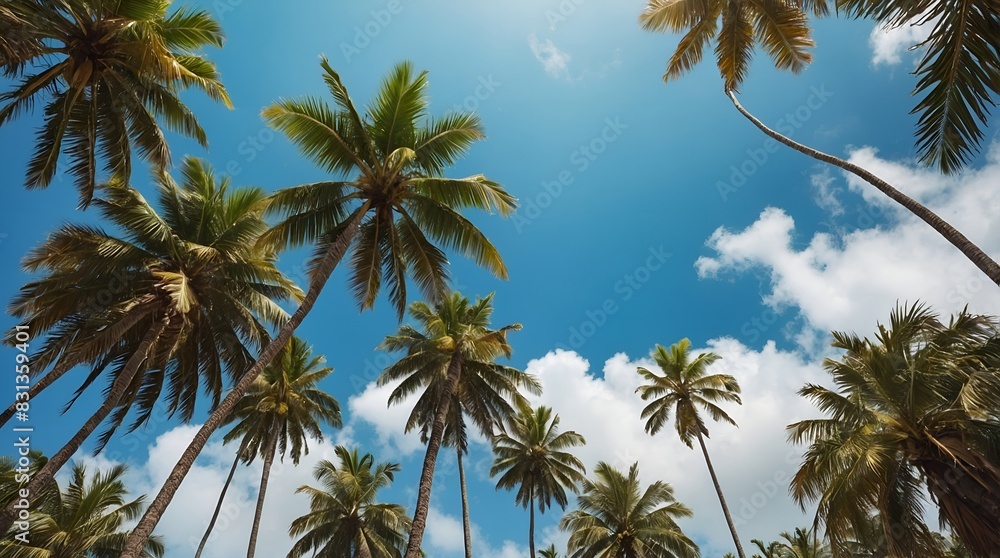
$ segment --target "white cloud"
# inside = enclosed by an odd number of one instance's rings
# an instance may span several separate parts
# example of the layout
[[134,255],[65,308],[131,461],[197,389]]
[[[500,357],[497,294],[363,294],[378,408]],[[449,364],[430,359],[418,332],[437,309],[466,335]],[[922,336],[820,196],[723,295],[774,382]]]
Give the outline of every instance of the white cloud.
[[[726,272],[738,272],[753,268],[763,269],[770,277],[770,291],[763,296],[763,302],[772,309],[795,308],[808,325],[822,332],[846,330],[865,334],[873,329],[877,320],[884,320],[896,302],[924,301],[943,314],[950,314],[968,304],[973,311],[1000,314],[1000,293],[983,273],[931,228],[852,175],[847,180],[850,190],[861,193],[866,203],[856,213],[844,215],[853,230],[844,234],[816,233],[803,248],[795,239],[795,222],[783,209],[767,208],[749,228],[735,232],[719,227],[707,242],[716,255],[699,258],[695,265],[700,277],[713,277]],[[914,165],[884,161],[870,148],[855,150],[849,159],[874,172],[932,209],[994,257],[1000,257],[1000,227],[995,219],[1000,203],[1000,144],[991,146],[985,167],[949,178]],[[882,217],[888,218],[891,224],[872,227]]]
[[932,21],[919,25],[903,25],[898,27],[888,28],[876,24],[869,37],[869,43],[873,50],[872,64],[877,67],[881,65],[891,66],[901,63],[901,55],[913,46],[918,44],[927,38],[936,21]]
[[569,74],[568,63],[571,58],[570,54],[561,50],[549,39],[541,42],[533,32],[528,38],[528,43],[531,50],[535,57],[542,65],[548,75],[554,78],[569,78]]
[[378,434],[384,459],[410,455],[423,448],[418,431],[405,432],[405,426],[413,405],[407,401],[387,407],[390,394],[399,383],[394,383],[379,387],[374,382],[370,382],[360,394],[350,397],[348,403],[350,419],[344,428],[351,428],[355,419],[359,418],[372,425]]

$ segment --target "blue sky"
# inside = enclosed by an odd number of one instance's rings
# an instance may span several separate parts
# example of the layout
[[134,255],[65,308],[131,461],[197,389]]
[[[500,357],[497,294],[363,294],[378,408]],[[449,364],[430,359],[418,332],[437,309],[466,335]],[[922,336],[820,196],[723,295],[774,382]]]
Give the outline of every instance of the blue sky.
[[[864,186],[785,148],[775,149],[730,105],[711,61],[666,86],[660,78],[678,37],[643,32],[635,22],[644,4],[589,0],[474,2],[415,0],[340,2],[289,0],[280,9],[241,0],[187,1],[217,14],[228,36],[224,49],[212,51],[236,107],[230,112],[194,92],[185,96],[209,133],[210,149],[172,137],[175,161],[187,154],[204,158],[239,183],[271,190],[326,178],[282,137],[266,128],[258,116],[262,107],[281,97],[325,95],[318,58],[325,53],[359,105],[365,103],[386,71],[403,58],[428,71],[433,114],[463,106],[480,113],[488,135],[449,173],[457,177],[483,172],[519,198],[523,207],[513,219],[471,215],[504,254],[511,280],[501,283],[459,256],[451,258],[456,287],[469,297],[496,291],[495,324],[521,322],[525,330],[512,335],[513,364],[541,377],[547,391],[539,400],[563,415],[562,428],[580,431],[590,442],[581,454],[590,469],[601,458],[623,468],[638,459],[644,482],[663,478],[696,513],[682,525],[711,557],[733,550],[702,460],[667,432],[653,439],[642,433],[634,370],[654,346],[689,337],[696,348],[722,353],[719,369],[738,375],[746,394],[744,407],[733,411],[741,429],[715,426],[710,447],[744,539],[769,539],[812,520],[785,497],[785,485],[799,457],[784,441],[784,425],[816,413],[793,392],[807,381],[824,381],[819,365],[831,328],[869,332],[897,300],[926,300],[945,313],[969,303],[974,311],[1000,313],[1000,297],[973,266],[921,224],[893,209]],[[863,21],[832,19],[815,22],[815,62],[799,76],[776,72],[760,52],[740,99],[762,121],[788,131],[797,140],[865,165],[944,215],[994,256],[1000,255],[1000,235],[993,220],[1000,206],[1000,148],[986,149],[963,176],[945,178],[913,165],[912,57],[905,52],[921,30],[885,35]],[[273,474],[260,555],[285,555],[287,525],[307,504],[293,489],[309,481],[312,463],[332,455],[332,444],[350,442],[404,467],[386,498],[412,505],[423,451],[418,441],[401,433],[407,408],[385,410],[386,391],[369,384],[389,358],[373,349],[399,325],[384,299],[373,312],[359,313],[337,272],[299,333],[336,369],[324,387],[339,399],[345,411],[345,430],[330,432],[299,468]],[[70,179],[58,179],[45,191],[24,191],[23,176],[38,112],[0,129],[5,154],[0,173],[8,189],[0,229],[0,294],[8,300],[27,279],[17,261],[60,223],[94,220],[78,210]],[[467,461],[478,556],[525,556],[527,515],[485,476],[490,459],[487,447],[478,443]],[[188,539],[205,525],[230,462],[228,449],[212,443],[159,527],[173,555],[191,552]],[[128,461],[136,491],[153,493],[195,430],[162,416],[151,428],[112,443],[99,462]],[[430,556],[461,555],[460,508],[454,458],[442,452],[426,546]],[[75,385],[70,381],[33,402],[37,448],[55,452],[98,401],[94,392],[63,417],[57,414]],[[227,556],[245,545],[259,466],[239,472],[226,525],[213,539],[207,556]],[[564,545],[556,511],[539,518],[538,541]],[[284,254],[279,266],[301,282],[306,252]],[[133,182],[142,192],[152,191],[140,167]]]

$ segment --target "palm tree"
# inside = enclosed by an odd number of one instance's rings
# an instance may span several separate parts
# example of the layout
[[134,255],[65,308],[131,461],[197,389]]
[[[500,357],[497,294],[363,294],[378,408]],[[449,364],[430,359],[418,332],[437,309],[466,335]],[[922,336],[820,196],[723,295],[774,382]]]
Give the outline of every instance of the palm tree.
[[533,409],[528,405],[520,406],[518,415],[508,418],[505,428],[494,438],[493,450],[496,457],[490,471],[490,476],[502,475],[497,483],[497,488],[509,490],[518,487],[515,503],[529,509],[529,549],[531,558],[535,558],[534,532],[535,516],[534,509],[536,504],[541,514],[550,506],[552,498],[564,510],[568,502],[566,488],[577,493],[577,485],[585,480],[586,469],[581,461],[566,450],[586,443],[582,436],[573,431],[559,432],[559,415],[552,415],[552,409],[544,406]]
[[[31,526],[29,541],[14,540],[14,531],[8,532],[6,537],[0,541],[0,558],[37,558],[47,557],[70,558],[111,558],[118,555],[124,544],[127,534],[123,527],[138,517],[142,509],[144,496],[126,503],[127,492],[122,479],[126,471],[125,465],[117,465],[102,474],[89,477],[83,464],[75,464],[66,492],[60,492],[57,486],[45,505],[33,508],[28,518]],[[146,543],[141,554],[143,558],[161,558],[164,554],[164,546],[158,537],[151,537]]]
[[[797,0],[793,2],[722,0],[649,0],[639,22],[645,30],[686,32],[667,65],[664,81],[676,79],[701,61],[704,47],[715,40],[716,61],[724,82],[724,90],[738,111],[769,137],[808,156],[854,174],[924,221],[964,254],[995,283],[1000,286],[1000,265],[968,238],[935,213],[861,166],[798,143],[763,124],[742,106],[735,95],[747,75],[755,45],[759,42],[778,68],[800,72],[812,60],[808,49],[814,46],[805,10],[820,16],[829,12],[826,0]],[[999,63],[996,46],[988,46],[996,32],[995,10],[985,5],[989,0],[969,0],[959,8],[947,2],[915,3],[888,1],[836,0],[837,9],[858,17],[871,17],[894,28],[917,20],[928,21],[938,19],[917,73],[922,75],[915,93],[930,90],[914,111],[922,113],[918,125],[918,146],[923,160],[949,172],[955,172],[979,149],[991,94],[996,94]]]
[[[276,301],[299,298],[302,292],[276,269],[274,252],[256,247],[253,241],[267,228],[262,216],[263,191],[256,189],[230,189],[228,179],[218,181],[208,164],[188,158],[181,169],[183,181],[179,186],[166,174],[157,179],[162,216],[134,189],[117,181],[101,187],[102,198],[93,200],[103,217],[121,229],[118,236],[90,226],[65,225],[24,258],[24,270],[42,275],[24,286],[9,308],[10,313],[28,323],[37,336],[47,335],[34,364],[37,371],[52,363],[54,368],[29,391],[32,397],[78,363],[92,366],[77,392],[77,397],[110,368],[109,384],[102,404],[63,448],[56,452],[26,488],[37,495],[106,418],[110,423],[97,442],[99,452],[134,407],[138,411],[129,431],[145,424],[162,396],[169,410],[190,421],[202,386],[216,406],[223,387],[223,369],[234,382],[253,361],[251,354],[269,339],[268,326],[277,326],[288,317]],[[0,517],[0,530],[7,530],[14,513],[9,506]]]
[[888,556],[940,556],[940,550],[922,520],[925,488],[939,508],[940,521],[956,533],[974,556],[988,557],[1000,546],[1000,437],[1000,329],[995,319],[961,311],[946,326],[925,306],[918,304],[894,309],[887,327],[880,324],[873,340],[835,331],[832,346],[845,352],[840,359],[827,359],[823,366],[832,375],[837,391],[809,383],[798,392],[816,403],[829,418],[806,420],[788,426],[790,441],[811,443],[791,483],[790,492],[799,504],[818,500],[817,521],[823,523],[835,549],[858,532],[864,534],[871,513],[877,511]]
[[298,465],[301,456],[308,453],[308,438],[323,441],[321,422],[339,429],[342,425],[340,407],[336,399],[317,387],[318,383],[333,372],[332,368],[323,366],[325,359],[321,356],[312,356],[312,349],[300,338],[294,335],[286,349],[255,381],[231,416],[235,425],[225,437],[224,442],[240,440],[240,448],[251,460],[258,455],[264,457],[263,469],[248,550],[247,558],[253,558],[270,471],[276,453],[283,459],[288,452],[294,465]]
[[501,279],[508,275],[498,251],[474,225],[458,212],[467,207],[508,215],[516,208],[516,199],[482,174],[460,179],[445,178],[440,175],[476,141],[483,137],[478,117],[471,113],[454,113],[438,119],[427,119],[426,73],[415,74],[408,63],[398,64],[383,82],[365,119],[358,114],[338,74],[323,60],[324,79],[338,105],[335,111],[319,99],[283,100],[263,110],[267,123],[286,134],[299,149],[328,172],[338,174],[357,173],[353,180],[309,184],[277,192],[271,199],[270,209],[286,217],[262,239],[263,244],[277,248],[316,242],[316,256],[310,266],[310,287],[300,306],[190,443],[135,530],[123,558],[135,558],[140,544],[150,533],[202,448],[255,378],[285,344],[312,307],[335,267],[353,246],[351,287],[362,308],[372,308],[385,275],[391,298],[401,318],[405,306],[407,272],[430,300],[441,300],[447,283],[446,255],[432,240],[469,257]]
[[288,558],[297,558],[308,555],[332,558],[400,558],[405,544],[405,534],[411,522],[402,505],[377,503],[376,499],[378,490],[389,486],[400,469],[398,464],[384,462],[376,465],[371,454],[360,455],[357,449],[349,450],[341,445],[334,449],[340,463],[338,467],[326,459],[316,466],[314,475],[323,487],[302,486],[295,492],[307,494],[310,499],[310,513],[293,520],[288,533],[293,537],[299,537],[288,554]]
[[703,409],[714,421],[723,421],[736,426],[735,422],[717,403],[730,401],[741,405],[739,385],[733,376],[725,374],[707,374],[709,366],[721,358],[715,353],[701,353],[692,360],[688,353],[691,343],[685,338],[671,346],[669,350],[658,344],[653,352],[653,358],[664,374],[661,376],[643,367],[638,367],[637,371],[648,383],[636,389],[644,401],[654,399],[642,411],[642,418],[647,420],[645,428],[650,435],[654,435],[673,418],[675,428],[681,440],[691,449],[693,439],[697,438],[702,451],[740,558],[746,558],[704,440],[710,433],[698,409]]
[[180,9],[168,14],[171,0],[124,0],[112,3],[101,0],[6,0],[3,8],[10,16],[1,20],[14,18],[23,39],[14,43],[18,48],[0,49],[0,66],[6,74],[22,78],[12,89],[0,94],[0,127],[43,100],[45,118],[25,177],[28,188],[46,187],[55,175],[61,152],[69,157],[68,171],[74,178],[83,206],[89,205],[96,184],[97,156],[104,158],[104,170],[128,182],[133,154],[152,162],[160,172],[169,166],[170,152],[160,125],[207,145],[207,137],[193,114],[178,96],[181,89],[194,86],[231,108],[231,103],[214,64],[197,52],[207,45],[222,47],[222,29],[207,11]]
[[784,540],[771,542],[766,547],[762,541],[755,539],[750,541],[763,552],[762,558],[832,558],[833,554],[828,543],[820,540],[815,529],[808,529],[796,528],[793,533],[783,532],[778,535]]
[[[540,390],[537,380],[521,371],[493,362],[502,355],[509,358],[512,350],[506,339],[506,332],[521,329],[520,324],[511,324],[497,330],[489,329],[493,294],[480,298],[473,304],[458,292],[454,292],[433,307],[423,302],[410,304],[410,314],[420,325],[422,331],[408,325],[401,326],[397,333],[386,338],[379,348],[390,351],[406,351],[406,355],[383,371],[377,381],[379,385],[400,382],[390,395],[389,405],[398,404],[417,391],[423,391],[408,419],[407,430],[419,426],[427,439],[427,447],[418,489],[418,497],[407,550],[407,558],[417,557],[427,517],[435,464],[442,441],[453,396],[458,392],[463,406],[470,409],[469,415],[476,423],[502,417],[510,408],[507,398],[523,401],[517,390],[522,387],[536,394]],[[484,432],[492,432],[493,421],[476,424]],[[464,393],[456,391],[460,385],[469,386]]]
[[584,480],[582,493],[578,498],[579,509],[569,512],[560,522],[559,528],[570,533],[568,549],[571,558],[598,557],[643,557],[682,558],[699,556],[698,548],[683,532],[676,522],[676,518],[689,517],[693,514],[687,507],[675,500],[672,486],[657,480],[643,491],[640,487],[637,463],[633,464],[626,475],[604,462],[599,462],[595,468],[596,480]]
[[559,558],[559,555],[556,549],[554,543],[547,548],[539,550],[539,553],[542,558]]

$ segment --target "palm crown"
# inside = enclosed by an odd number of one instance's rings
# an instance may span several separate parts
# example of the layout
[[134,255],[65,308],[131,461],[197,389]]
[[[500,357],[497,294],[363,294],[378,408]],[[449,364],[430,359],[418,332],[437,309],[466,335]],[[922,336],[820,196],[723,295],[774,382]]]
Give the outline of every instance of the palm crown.
[[376,499],[378,491],[389,486],[400,468],[398,464],[384,462],[376,464],[372,455],[338,446],[335,450],[340,465],[324,460],[315,467],[314,475],[323,487],[302,486],[295,492],[306,494],[310,499],[310,512],[292,522],[289,533],[292,537],[299,537],[288,554],[289,558],[312,555],[334,558],[352,558],[356,556],[368,556],[372,558],[399,558],[405,543],[405,534],[410,522],[402,505],[378,503]]
[[160,214],[135,190],[117,180],[101,188],[102,197],[93,201],[104,218],[120,229],[117,235],[84,225],[65,225],[25,257],[24,268],[42,275],[23,287],[10,306],[10,313],[26,321],[39,335],[48,333],[43,346],[34,358],[35,371],[53,364],[55,373],[77,364],[89,363],[92,367],[79,390],[85,389],[109,367],[119,372],[150,330],[166,322],[142,368],[147,372],[131,384],[102,443],[122,421],[135,400],[140,411],[133,428],[147,421],[157,399],[165,395],[170,409],[188,420],[193,414],[200,383],[216,403],[223,389],[223,369],[234,380],[254,361],[253,353],[269,340],[269,329],[288,318],[276,301],[301,298],[301,291],[277,270],[275,254],[255,248],[254,241],[267,227],[262,217],[264,193],[256,188],[230,188],[229,179],[219,180],[208,165],[195,159],[186,159],[181,169],[182,181],[178,184],[166,174],[158,176]]
[[688,355],[689,339],[683,339],[668,349],[658,344],[652,356],[663,372],[662,376],[643,367],[638,367],[638,373],[649,382],[637,389],[643,400],[654,399],[642,411],[642,418],[647,419],[646,431],[655,435],[674,415],[674,424],[680,439],[691,448],[694,437],[701,435],[708,436],[708,430],[698,408],[705,410],[713,420],[726,422],[735,425],[733,419],[716,403],[723,402],[740,403],[740,387],[733,376],[725,374],[707,374],[707,368],[721,357],[713,353],[703,353],[691,360]]
[[843,358],[826,360],[825,367],[837,385],[837,391],[809,383],[799,393],[813,401],[829,418],[806,420],[789,426],[789,438],[794,442],[810,442],[802,464],[791,482],[791,494],[800,503],[818,500],[817,518],[824,523],[835,549],[857,532],[864,534],[871,510],[881,510],[880,525],[890,555],[936,555],[934,541],[923,523],[922,484],[939,506],[942,523],[954,530],[973,553],[985,556],[999,547],[1000,471],[1000,376],[997,372],[1000,361],[1000,339],[996,322],[985,317],[960,312],[946,325],[922,305],[895,309],[887,327],[880,325],[874,340],[834,331],[834,347],[845,351]]
[[283,190],[272,196],[271,211],[285,218],[262,239],[270,246],[287,247],[317,241],[317,259],[345,234],[353,235],[352,225],[358,227],[350,261],[350,286],[362,309],[373,307],[383,281],[389,285],[389,296],[401,319],[407,301],[406,276],[410,273],[429,301],[440,301],[446,292],[447,258],[434,241],[468,256],[499,277],[506,278],[506,269],[497,250],[458,210],[469,207],[508,215],[516,208],[516,200],[499,185],[480,174],[460,179],[441,178],[440,173],[483,136],[478,116],[473,113],[457,113],[434,119],[427,116],[426,72],[416,73],[408,62],[396,65],[380,86],[364,117],[357,111],[339,77],[324,58],[324,79],[337,105],[333,110],[320,99],[282,100],[262,111],[267,124],[285,133],[302,152],[330,174],[357,174],[349,181],[313,183]]
[[626,475],[604,462],[599,462],[594,471],[596,479],[583,481],[582,493],[578,498],[579,509],[569,513],[560,521],[560,528],[570,533],[568,550],[572,558],[626,556],[698,557],[697,545],[686,536],[678,525],[675,519],[692,516],[692,511],[674,499],[672,486],[658,480],[642,491],[640,484],[637,464],[632,465]]
[[[207,145],[207,138],[194,115],[178,98],[179,90],[193,85],[230,107],[230,102],[214,64],[198,53],[203,46],[222,46],[222,30],[207,11],[181,9],[169,14],[170,0],[8,0],[3,9],[23,24],[18,26],[23,36],[15,48],[0,49],[0,65],[5,73],[24,77],[18,85],[0,96],[0,126],[21,114],[40,98],[46,98],[45,119],[27,170],[27,187],[46,187],[57,172],[60,153],[65,152],[69,158],[68,172],[74,177],[84,207],[90,202],[96,182],[97,157],[104,159],[104,169],[128,180],[134,153],[163,170],[169,165],[170,152],[160,124]],[[0,13],[0,28],[5,19]]]

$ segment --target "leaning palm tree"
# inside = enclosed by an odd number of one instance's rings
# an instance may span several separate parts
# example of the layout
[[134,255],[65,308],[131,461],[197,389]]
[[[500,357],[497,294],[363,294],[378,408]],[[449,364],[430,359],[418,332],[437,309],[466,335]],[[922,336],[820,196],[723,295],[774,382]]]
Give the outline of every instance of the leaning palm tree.
[[[111,558],[119,555],[127,535],[126,525],[137,518],[141,512],[144,496],[126,502],[127,491],[122,480],[127,468],[123,465],[118,465],[104,472],[88,477],[85,467],[77,463],[73,468],[69,484],[63,493],[56,488],[53,495],[44,505],[32,509],[29,516],[30,534],[27,541],[14,539],[14,532],[10,532],[0,542],[0,558]],[[158,537],[151,537],[146,543],[141,554],[142,558],[161,558],[164,554],[164,546]]]
[[304,556],[319,556],[329,558],[400,558],[405,544],[405,535],[410,523],[403,506],[396,504],[385,504],[376,502],[378,490],[389,486],[400,469],[398,464],[384,462],[376,465],[372,454],[360,455],[357,449],[349,450],[341,445],[334,449],[340,465],[324,460],[315,467],[314,475],[323,487],[302,486],[295,492],[307,494],[310,499],[310,512],[294,520],[289,529],[291,537],[299,537],[288,554],[288,558],[298,558]]
[[817,501],[817,521],[823,524],[835,549],[856,533],[865,533],[869,516],[878,511],[888,556],[940,556],[940,550],[923,522],[924,489],[938,506],[941,523],[957,534],[973,556],[988,557],[1000,546],[1000,438],[1000,329],[996,319],[961,311],[945,325],[927,307],[917,304],[893,310],[888,326],[880,325],[873,340],[835,331],[832,346],[845,352],[841,358],[825,360],[824,367],[832,376],[837,390],[807,383],[799,393],[813,401],[829,417],[802,421],[789,426],[790,441],[810,443],[789,490],[799,504]]
[[252,460],[252,456],[247,455],[246,448],[241,446],[236,452],[232,465],[225,481],[212,516],[206,529],[205,533],[200,541],[195,553],[194,558],[200,558],[214,529],[222,509],[226,495],[234,477],[237,469],[241,462],[248,466]]
[[96,184],[97,158],[102,157],[104,171],[129,179],[133,154],[153,163],[157,170],[167,169],[171,155],[161,125],[207,145],[206,134],[191,111],[180,101],[179,90],[193,86],[232,107],[214,64],[197,52],[207,45],[222,47],[223,35],[220,26],[206,10],[178,9],[169,14],[170,0],[123,0],[111,3],[101,0],[6,0],[2,10],[23,23],[16,26],[25,39],[16,42],[20,49],[0,49],[3,72],[23,79],[10,90],[0,94],[0,127],[41,101],[45,106],[45,115],[27,171],[26,186],[35,188],[48,186],[58,170],[59,155],[69,156],[68,171],[74,178],[83,206],[89,205]]
[[642,418],[648,419],[644,429],[651,435],[655,435],[673,418],[676,431],[681,440],[691,449],[693,438],[698,440],[740,558],[746,558],[715,471],[710,459],[704,439],[710,435],[698,408],[703,409],[713,420],[726,422],[735,426],[735,421],[716,403],[725,402],[740,403],[740,388],[734,376],[723,374],[708,374],[708,367],[719,359],[719,355],[712,353],[703,353],[692,359],[689,355],[690,341],[685,338],[671,346],[669,350],[658,344],[655,349],[652,357],[663,372],[662,376],[643,367],[638,367],[637,371],[648,383],[637,389],[643,400],[654,399],[642,411]]
[[[463,405],[470,409],[469,415],[482,431],[492,433],[493,421],[504,416],[512,408],[506,400],[525,401],[518,391],[522,387],[534,393],[541,391],[536,379],[522,371],[495,363],[500,356],[510,357],[512,350],[506,339],[506,332],[521,329],[520,324],[511,324],[496,330],[490,329],[493,293],[472,303],[455,291],[433,307],[423,302],[410,304],[410,314],[420,325],[420,330],[408,325],[402,326],[396,334],[386,338],[379,348],[390,351],[406,351],[406,355],[383,371],[377,380],[379,385],[400,382],[390,395],[389,405],[398,404],[414,393],[422,391],[407,424],[407,430],[419,426],[427,439],[427,447],[418,489],[418,497],[407,550],[407,558],[419,557],[419,549],[427,519],[434,470],[454,394],[459,393]],[[457,392],[459,384],[468,387],[463,392]]]
[[352,248],[350,286],[362,309],[373,307],[384,279],[388,283],[390,298],[401,318],[407,301],[406,277],[409,273],[430,301],[443,299],[447,282],[447,256],[434,242],[468,256],[500,278],[508,276],[498,250],[459,210],[473,208],[508,215],[516,208],[516,199],[496,183],[480,175],[459,179],[444,178],[441,173],[483,137],[478,117],[471,113],[455,113],[435,120],[427,117],[426,73],[416,74],[408,63],[398,64],[382,83],[365,118],[358,113],[338,74],[323,60],[324,79],[338,106],[333,110],[321,99],[283,100],[263,110],[266,122],[284,133],[304,154],[335,176],[356,173],[352,178],[310,184],[279,191],[271,199],[270,209],[285,218],[262,239],[263,244],[277,249],[315,242],[316,254],[310,265],[310,287],[300,306],[191,442],[136,528],[124,558],[135,558],[142,541],[150,533],[202,448],[256,377],[284,345],[312,307],[335,267]]
[[[99,452],[133,409],[137,411],[129,431],[144,425],[162,398],[170,412],[185,421],[192,419],[200,390],[207,392],[213,406],[219,403],[225,374],[234,382],[253,362],[252,354],[269,340],[269,327],[280,325],[288,316],[276,301],[298,299],[302,292],[275,268],[276,254],[253,243],[267,227],[262,217],[262,190],[230,187],[228,179],[218,180],[206,163],[187,158],[183,166],[180,186],[165,174],[157,182],[162,213],[158,213],[135,189],[115,181],[101,188],[102,198],[93,200],[101,214],[121,231],[116,235],[91,226],[65,225],[24,258],[25,271],[42,274],[22,288],[10,307],[10,313],[28,323],[37,336],[47,335],[35,363],[36,371],[51,363],[54,368],[35,385],[35,393],[78,364],[90,364],[91,370],[82,380],[77,397],[106,373],[109,385],[97,410],[31,480],[27,489],[36,495],[106,419],[109,425],[96,443]],[[0,516],[0,531],[9,527],[14,512],[9,506]]]
[[[937,214],[861,166],[796,142],[763,124],[740,104],[736,95],[749,70],[752,55],[757,43],[770,55],[777,68],[800,72],[811,60],[810,48],[814,45],[805,11],[821,16],[829,12],[826,0],[798,0],[791,2],[764,0],[745,2],[738,0],[649,0],[639,22],[645,30],[685,32],[667,66],[664,81],[675,80],[702,60],[704,47],[715,41],[715,55],[726,93],[738,111],[764,133],[792,149],[856,175],[932,227],[999,286],[1000,264]],[[969,0],[958,7],[943,1],[917,3],[889,1],[836,0],[837,10],[858,17],[871,17],[890,27],[937,20],[917,71],[921,78],[914,93],[928,92],[913,111],[920,112],[917,143],[922,159],[946,172],[957,172],[980,147],[992,94],[1000,92],[1000,58],[996,44],[996,11],[989,0]]]
[[534,532],[535,522],[535,505],[542,514],[551,504],[553,499],[564,510],[568,502],[566,488],[577,493],[577,485],[585,480],[585,467],[581,461],[566,450],[586,443],[582,436],[573,431],[559,432],[560,417],[552,414],[552,409],[542,405],[535,409],[525,405],[520,407],[517,415],[508,418],[503,429],[494,439],[493,448],[495,458],[490,470],[490,477],[501,475],[496,486],[508,490],[518,487],[515,503],[529,509],[529,550],[531,558],[535,558]]
[[293,336],[286,349],[255,381],[231,416],[231,420],[237,424],[225,435],[224,442],[240,441],[240,448],[251,458],[261,456],[264,461],[255,514],[251,530],[247,558],[254,557],[269,475],[275,456],[289,454],[294,465],[298,465],[301,456],[308,453],[308,438],[323,441],[322,422],[337,429],[342,426],[340,407],[336,399],[318,388],[318,383],[333,372],[332,368],[323,366],[325,359],[321,356],[313,356],[311,348],[299,337]]
[[672,486],[659,480],[642,490],[640,486],[637,463],[632,465],[626,475],[604,462],[599,462],[595,468],[596,480],[584,480],[582,493],[578,498],[579,509],[570,512],[560,521],[559,528],[570,533],[568,548],[570,558],[613,557],[693,558],[699,556],[698,547],[683,532],[676,522],[676,518],[689,517],[693,514],[687,507],[675,500]]

